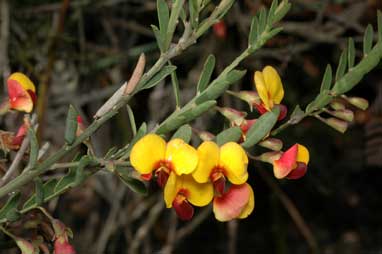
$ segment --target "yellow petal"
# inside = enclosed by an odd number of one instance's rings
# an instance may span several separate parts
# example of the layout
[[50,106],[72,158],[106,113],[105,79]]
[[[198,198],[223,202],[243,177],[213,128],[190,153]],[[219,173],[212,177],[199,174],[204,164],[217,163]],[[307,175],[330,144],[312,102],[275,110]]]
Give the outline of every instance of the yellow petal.
[[198,162],[198,154],[196,149],[186,143],[181,139],[172,139],[167,145],[166,150],[166,154],[165,156],[166,160],[171,161],[175,171],[177,175],[188,174],[192,173],[196,169]]
[[173,172],[171,172],[169,177],[166,183],[164,190],[164,200],[167,208],[171,208],[172,206],[172,204],[178,192],[179,186],[178,176]]
[[259,71],[256,71],[254,75],[254,80],[256,89],[260,98],[263,103],[265,108],[269,111],[272,105],[270,105],[270,99],[268,93],[267,87],[264,78],[263,73]]
[[298,144],[298,148],[297,159],[298,162],[302,162],[306,164],[307,165],[308,165],[309,159],[309,152],[307,148],[305,146]]
[[247,168],[248,162],[248,158],[243,148],[235,142],[230,142],[223,145],[220,149],[220,159],[219,164],[225,169],[225,174],[230,182],[234,184],[238,185],[242,184],[246,182],[248,178]]
[[282,83],[280,77],[277,72],[274,68],[270,66],[266,66],[263,70],[263,75],[266,87],[270,98],[269,99],[275,103],[273,104],[280,104],[284,96],[284,91]]
[[243,219],[248,217],[252,212],[254,208],[255,204],[255,200],[254,193],[252,187],[248,184],[245,185],[249,188],[250,192],[250,194],[248,202],[244,209],[242,211],[238,218]]
[[133,146],[130,157],[130,161],[132,165],[139,173],[144,174],[148,174],[152,172],[155,168],[156,164],[165,158],[166,144],[165,140],[164,140],[159,136],[155,134],[148,134],[141,139]]
[[199,207],[208,205],[212,200],[214,195],[213,187],[212,183],[197,183],[191,175],[182,175],[182,184],[180,188],[187,190],[187,200],[192,204]]
[[219,159],[219,148],[216,143],[209,141],[205,141],[199,146],[197,150],[199,158],[199,162],[197,167],[193,174],[192,174],[195,180],[200,183],[205,183],[209,181],[209,178],[212,171],[214,167],[218,165]]
[[33,83],[27,76],[22,73],[18,72],[16,72],[12,74],[8,79],[12,80],[16,80],[25,90],[30,90],[34,92],[35,92],[35,87]]

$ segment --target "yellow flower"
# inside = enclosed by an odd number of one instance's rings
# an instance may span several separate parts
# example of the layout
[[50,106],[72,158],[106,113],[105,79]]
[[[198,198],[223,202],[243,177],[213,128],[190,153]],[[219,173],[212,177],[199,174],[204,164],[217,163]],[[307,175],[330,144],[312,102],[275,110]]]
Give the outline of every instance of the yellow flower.
[[12,109],[29,113],[33,110],[33,106],[36,100],[35,87],[32,81],[28,77],[21,73],[17,72],[11,75],[7,80],[8,93],[10,109]]
[[140,174],[145,175],[153,173],[157,176],[158,184],[163,188],[167,181],[168,177],[172,171],[177,175],[188,174],[192,173],[196,169],[198,162],[198,155],[195,149],[180,139],[174,139],[167,143],[159,136],[155,134],[148,134],[141,139],[133,146],[130,157],[131,164]]
[[265,109],[269,112],[276,104],[280,104],[284,96],[284,91],[282,83],[280,77],[277,72],[274,68],[270,66],[266,66],[262,72],[256,71],[254,75],[254,80],[257,91]]
[[219,148],[216,143],[209,141],[205,141],[199,146],[197,150],[199,157],[199,163],[196,169],[192,174],[195,180],[200,183],[205,183],[211,181],[214,185],[215,189],[219,194],[223,194],[224,191],[226,178],[233,184],[240,185],[246,182],[248,178],[247,166],[248,164],[248,158],[243,148],[235,142],[228,142]]
[[175,207],[174,208],[177,214],[182,220],[189,220],[193,217],[194,209],[192,205],[200,207],[208,205],[211,201],[214,195],[213,191],[213,187],[211,183],[205,183],[201,184],[196,182],[191,175],[184,175],[178,176],[175,172],[171,172],[167,182],[164,189],[164,198],[167,208]]

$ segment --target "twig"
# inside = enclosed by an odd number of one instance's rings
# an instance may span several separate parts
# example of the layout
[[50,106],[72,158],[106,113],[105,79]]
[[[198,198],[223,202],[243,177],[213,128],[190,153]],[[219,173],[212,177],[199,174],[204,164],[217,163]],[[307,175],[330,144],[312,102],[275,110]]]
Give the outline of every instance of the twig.
[[2,69],[2,73],[4,84],[4,93],[7,86],[5,84],[5,83],[7,79],[10,74],[10,69],[9,64],[8,53],[9,33],[10,15],[9,11],[10,11],[8,0],[2,0],[1,3],[1,18],[0,51],[0,69]]
[[237,235],[238,231],[238,221],[236,220],[232,220],[227,223],[228,229],[228,240],[227,244],[228,254],[236,254]]
[[[256,167],[257,171],[264,180],[268,186],[269,186],[279,199],[289,214],[302,235],[305,239],[311,250],[311,253],[318,253],[319,251],[317,242],[312,232],[299,211],[292,201],[287,195],[274,181],[271,177],[264,169],[260,167]],[[253,156],[247,155],[252,159]]]

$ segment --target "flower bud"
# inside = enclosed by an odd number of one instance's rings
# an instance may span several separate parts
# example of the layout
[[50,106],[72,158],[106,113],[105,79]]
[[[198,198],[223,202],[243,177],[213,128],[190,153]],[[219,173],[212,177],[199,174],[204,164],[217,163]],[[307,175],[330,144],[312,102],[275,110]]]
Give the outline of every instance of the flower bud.
[[227,35],[227,28],[225,22],[222,20],[213,25],[213,31],[216,36],[221,39],[225,39]]
[[346,100],[351,104],[356,107],[360,109],[365,110],[369,107],[369,104],[367,100],[363,98],[357,97],[345,97]]
[[344,110],[337,110],[332,112],[332,115],[340,119],[344,120],[348,122],[352,122],[354,119],[354,115],[353,111],[346,109],[342,109]]
[[257,92],[255,91],[242,91],[238,92],[228,91],[228,93],[248,103],[249,106],[252,112],[253,108],[254,105],[255,107],[261,104],[261,100]]
[[273,164],[274,161],[279,159],[282,154],[282,152],[274,151],[270,152],[268,152],[264,153],[257,157],[258,160],[263,162],[267,162],[268,163]]
[[278,139],[274,138],[268,138],[258,143],[258,145],[271,150],[276,151],[280,151],[282,149],[283,145],[282,141]]
[[335,118],[329,118],[327,119],[322,119],[326,124],[338,131],[342,133],[343,133],[347,130],[348,126],[348,123],[342,120]]
[[345,105],[342,103],[338,101],[332,101],[334,102],[330,103],[330,107],[335,110],[343,110],[345,109]]
[[240,126],[243,122],[245,120],[245,116],[247,115],[245,112],[239,111],[232,108],[225,107],[221,108],[222,107],[217,107],[217,110],[232,123],[237,126]]
[[35,251],[35,250],[34,246],[28,241],[22,238],[17,237],[13,239],[15,240],[17,245],[21,251],[21,254],[36,254],[39,252]]

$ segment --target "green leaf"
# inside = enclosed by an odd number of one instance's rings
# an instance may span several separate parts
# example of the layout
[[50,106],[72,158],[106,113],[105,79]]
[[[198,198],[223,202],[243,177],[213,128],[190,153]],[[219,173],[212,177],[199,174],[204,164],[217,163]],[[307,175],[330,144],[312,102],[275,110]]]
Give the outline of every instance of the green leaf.
[[181,107],[180,106],[180,95],[179,82],[177,76],[176,71],[173,71],[171,74],[171,81],[173,89],[176,105],[177,108]]
[[285,15],[287,14],[291,7],[291,4],[287,1],[289,0],[283,0],[279,5],[277,8],[275,13],[272,19],[273,21],[273,23],[275,23],[279,21],[284,18]]
[[127,168],[123,167],[116,167],[116,171],[119,177],[125,185],[131,189],[133,191],[139,194],[146,195],[148,194],[148,190],[145,184],[141,181],[135,178],[130,176],[128,172],[129,172]]
[[237,70],[232,70],[226,75],[222,77],[220,77],[216,79],[202,92],[195,98],[195,103],[198,104],[211,100],[215,100],[216,99],[220,96],[227,90],[230,85],[236,82],[242,78],[245,74],[246,70],[241,71]]
[[162,36],[158,27],[154,25],[151,25],[151,27],[153,31],[159,48],[161,52],[164,52],[164,38]]
[[126,106],[128,114],[130,125],[132,130],[133,136],[135,136],[137,131],[136,126],[136,124],[134,114],[132,108],[127,104]]
[[333,96],[329,94],[329,90],[325,90],[322,92],[309,104],[308,105],[306,109],[306,113],[309,114],[318,109],[321,109],[330,103],[333,97]]
[[332,78],[332,70],[330,64],[328,64],[325,71],[321,85],[320,92],[323,92],[325,90],[329,90],[331,88]]
[[377,19],[378,35],[378,41],[381,42],[382,42],[382,12],[379,10],[377,10]]
[[355,47],[354,40],[351,38],[349,38],[348,43],[348,69],[350,69],[354,66],[355,60]]
[[241,138],[242,132],[241,128],[239,127],[231,127],[219,133],[216,137],[216,143],[220,146],[226,143],[231,142],[237,142]]
[[33,127],[30,127],[28,130],[28,135],[30,139],[30,149],[29,160],[27,168],[31,169],[35,167],[36,164],[38,159],[39,147],[37,137]]
[[269,32],[268,32],[264,40],[263,41],[262,45],[267,41],[282,31],[283,29],[282,27],[278,27],[273,29]]
[[183,140],[185,141],[183,142],[189,143],[191,139],[192,135],[192,129],[190,125],[186,124],[182,126],[174,133],[174,134],[171,139],[174,139],[179,138]]
[[103,158],[106,160],[110,160],[114,154],[118,151],[118,148],[115,146],[114,146],[110,148],[106,153]]
[[363,43],[363,51],[364,55],[366,55],[370,52],[372,48],[373,38],[373,34],[374,32],[372,26],[369,24],[366,29],[364,36]]
[[167,31],[169,20],[169,11],[168,6],[165,0],[157,0],[157,11],[159,24],[159,28],[162,40],[164,38],[165,38]]
[[215,63],[216,61],[215,56],[211,54],[212,55],[209,55],[205,63],[201,74],[197,85],[197,89],[198,93],[203,92],[207,87],[208,83],[209,83],[215,67]]
[[151,79],[151,80],[147,82],[147,84],[142,88],[144,89],[148,89],[153,87],[163,80],[164,79],[174,71],[175,71],[177,67],[173,65],[169,65],[164,67]]
[[263,7],[260,11],[259,18],[258,28],[258,32],[259,34],[263,32],[265,29],[267,25],[267,10],[264,8]]
[[258,24],[259,22],[257,16],[253,16],[252,19],[251,23],[249,36],[248,39],[248,44],[249,46],[253,46],[254,45],[256,40],[258,36]]
[[280,110],[278,107],[274,107],[271,111],[264,114],[258,118],[258,119],[252,126],[248,131],[246,137],[246,141],[241,144],[244,148],[249,148],[253,146],[265,138],[270,132],[276,123],[279,115],[280,114]]
[[275,14],[276,9],[278,6],[278,0],[273,0],[270,8],[268,14],[267,24],[272,25],[273,23],[273,18]]
[[[44,202],[48,201],[50,198],[54,197],[54,193],[55,195],[54,189],[58,181],[57,179],[50,179],[50,180],[46,182],[43,186],[44,198]],[[37,204],[36,199],[36,194],[35,193],[24,203],[23,207],[23,210],[28,210],[32,208],[36,207],[40,204]]]
[[9,214],[15,211],[17,211],[17,207],[20,201],[21,196],[22,195],[18,192],[10,196],[10,197],[0,210],[0,220],[4,219],[8,216],[6,215]]
[[188,109],[184,111],[178,111],[173,117],[169,118],[160,125],[156,131],[157,134],[165,134],[176,129],[185,124],[188,123],[207,111],[216,105],[216,101],[215,100],[212,100],[201,103],[200,105],[195,105],[189,109]]
[[340,58],[336,73],[336,80],[340,80],[338,79],[342,78],[346,71],[347,63],[347,50],[344,50],[341,55]]
[[301,109],[299,105],[296,105],[296,106],[291,115],[290,118],[289,122],[292,124],[296,124],[300,122],[305,116],[305,112]]
[[170,44],[173,37],[174,32],[177,25],[178,19],[182,9],[184,2],[184,0],[175,0],[173,3],[167,29],[166,37],[164,39],[164,50],[167,50]]
[[39,177],[34,180],[35,186],[35,191],[36,199],[35,199],[38,206],[40,206],[44,201],[44,189],[42,180]]
[[66,120],[65,136],[64,137],[67,144],[70,145],[74,142],[76,138],[76,134],[78,125],[77,119],[78,115],[78,113],[75,108],[71,105],[70,104],[67,115]]
[[189,7],[190,19],[192,27],[192,28],[196,29],[198,27],[199,19],[200,4],[198,0],[189,0]]

